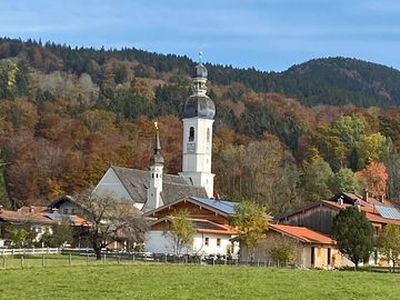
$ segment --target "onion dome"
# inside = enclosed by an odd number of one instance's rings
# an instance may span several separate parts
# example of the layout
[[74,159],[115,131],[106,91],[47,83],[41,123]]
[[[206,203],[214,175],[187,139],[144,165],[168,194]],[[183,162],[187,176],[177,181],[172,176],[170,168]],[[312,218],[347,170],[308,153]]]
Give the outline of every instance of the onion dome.
[[205,95],[191,95],[187,100],[184,107],[183,117],[186,118],[192,118],[196,117],[208,119],[213,119],[216,111],[214,102],[207,96]]
[[197,117],[207,119],[213,119],[215,115],[216,111],[214,102],[206,95],[207,89],[206,85],[208,72],[205,66],[200,62],[195,68],[194,76],[192,80],[193,88],[193,92],[191,96],[187,100],[184,106],[183,118],[193,118]]
[[207,79],[208,75],[208,72],[205,66],[201,63],[200,63],[195,66],[193,77],[196,78],[200,78]]

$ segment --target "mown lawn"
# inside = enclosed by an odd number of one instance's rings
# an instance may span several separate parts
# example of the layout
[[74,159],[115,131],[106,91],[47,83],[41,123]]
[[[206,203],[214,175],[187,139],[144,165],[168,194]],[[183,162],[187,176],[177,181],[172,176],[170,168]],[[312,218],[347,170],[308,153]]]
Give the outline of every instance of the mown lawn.
[[362,272],[358,273],[352,272],[270,269],[253,267],[221,266],[197,266],[129,263],[101,265],[80,265],[74,267],[62,266],[56,267],[4,270],[0,270],[0,299],[152,299],[306,299],[310,300],[319,299],[329,300],[336,299],[400,299],[400,274],[383,274]]

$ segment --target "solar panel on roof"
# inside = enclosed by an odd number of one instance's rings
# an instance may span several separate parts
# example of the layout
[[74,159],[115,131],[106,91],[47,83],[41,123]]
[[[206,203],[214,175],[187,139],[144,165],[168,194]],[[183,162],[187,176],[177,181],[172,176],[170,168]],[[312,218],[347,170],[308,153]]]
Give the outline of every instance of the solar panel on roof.
[[75,221],[76,217],[77,216],[71,215],[65,215],[58,213],[54,213],[55,212],[51,213],[47,213],[47,216],[52,220],[60,220],[60,221],[64,220]]
[[235,206],[236,204],[237,203],[228,201],[211,199],[195,197],[193,197],[191,198],[202,203],[209,206],[221,211],[227,214],[234,214],[235,210]]
[[381,206],[376,205],[375,207],[379,214],[384,218],[391,219],[400,220],[400,213],[396,208]]

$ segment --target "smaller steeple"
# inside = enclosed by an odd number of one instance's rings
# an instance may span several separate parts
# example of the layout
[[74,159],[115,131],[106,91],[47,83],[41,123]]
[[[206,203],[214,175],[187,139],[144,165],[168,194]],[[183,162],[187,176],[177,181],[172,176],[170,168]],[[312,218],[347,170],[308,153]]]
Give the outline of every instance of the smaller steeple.
[[162,155],[161,154],[161,146],[160,142],[159,131],[158,122],[156,122],[154,123],[155,127],[155,138],[154,142],[153,155],[151,161],[151,165],[158,164],[164,164],[164,159]]
[[163,188],[163,173],[164,159],[161,153],[161,148],[158,123],[155,121],[155,135],[153,153],[150,163],[150,170],[149,187],[147,191],[147,201],[145,205],[144,211],[152,210],[162,206],[162,202],[161,195]]

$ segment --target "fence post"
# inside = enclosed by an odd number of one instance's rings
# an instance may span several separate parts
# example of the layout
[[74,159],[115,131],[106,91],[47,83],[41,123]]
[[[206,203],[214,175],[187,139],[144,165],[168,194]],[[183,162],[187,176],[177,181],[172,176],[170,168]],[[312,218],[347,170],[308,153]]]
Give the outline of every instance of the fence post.
[[132,257],[132,264],[135,260],[135,254],[133,252]]
[[69,264],[71,267],[72,263],[72,256],[70,252],[69,257]]
[[87,253],[87,258],[86,263],[87,261],[87,267],[89,264],[89,253]]
[[46,255],[42,254],[42,267],[45,267],[45,256]]
[[118,264],[120,264],[121,257],[122,256],[118,255]]
[[6,259],[4,255],[3,258],[3,269],[6,269]]
[[24,267],[24,258],[25,257],[21,256],[21,262],[20,260],[21,264],[21,269],[25,268]]
[[106,253],[104,253],[103,256],[103,264],[107,263],[106,262]]

